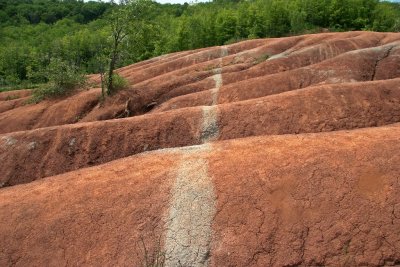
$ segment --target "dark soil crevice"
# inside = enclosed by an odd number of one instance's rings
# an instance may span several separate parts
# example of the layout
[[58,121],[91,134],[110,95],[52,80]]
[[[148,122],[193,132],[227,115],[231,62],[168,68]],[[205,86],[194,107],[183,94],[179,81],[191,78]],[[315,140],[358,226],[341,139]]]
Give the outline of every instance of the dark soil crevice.
[[393,46],[389,47],[385,52],[384,55],[376,60],[373,68],[371,77],[370,81],[374,81],[375,79],[377,69],[381,61],[389,57],[391,52],[395,46]]

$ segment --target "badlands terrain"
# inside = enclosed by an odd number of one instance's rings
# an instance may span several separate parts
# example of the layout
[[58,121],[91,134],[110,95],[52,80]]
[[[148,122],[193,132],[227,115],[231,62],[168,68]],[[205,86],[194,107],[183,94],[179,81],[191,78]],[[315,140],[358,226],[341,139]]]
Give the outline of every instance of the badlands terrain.
[[[230,45],[175,53],[145,61],[119,69],[118,73],[129,81],[130,86],[100,104],[100,88],[84,89],[64,98],[26,105],[32,91],[24,90],[0,93],[0,266],[326,266],[385,266],[400,265],[400,33],[346,32],[251,40]],[[100,77],[91,74],[90,83],[98,87]]]

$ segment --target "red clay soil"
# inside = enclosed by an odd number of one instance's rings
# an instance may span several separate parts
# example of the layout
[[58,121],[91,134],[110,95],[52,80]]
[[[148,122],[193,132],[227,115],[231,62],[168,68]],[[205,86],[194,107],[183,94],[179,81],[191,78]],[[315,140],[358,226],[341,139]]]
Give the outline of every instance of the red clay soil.
[[262,135],[291,134],[313,132],[321,132],[377,126],[400,122],[400,79],[393,80],[335,85],[323,85],[266,97],[216,106],[209,108],[196,107],[161,113],[151,114],[124,119],[46,128],[0,135],[0,174],[0,185],[7,186],[23,183],[77,169],[106,162],[150,150],[201,144],[209,135],[214,139],[223,140]]
[[[164,74],[205,62],[210,62],[221,57],[220,47],[213,47],[211,48],[204,48],[196,50],[180,52],[162,56],[125,67],[124,67],[116,71],[125,78],[131,83],[136,84]],[[260,39],[252,40],[242,42],[227,46],[229,52],[234,53],[238,53],[244,50],[252,49],[252,48],[263,45],[267,41]],[[99,77],[94,75],[90,76],[91,80],[99,85]],[[295,39],[300,37],[291,37]]]
[[9,98],[9,99],[4,101],[0,101],[0,113],[22,106],[28,103],[30,99],[30,96],[26,96],[28,97],[14,98],[16,99]]
[[[162,216],[168,208],[168,201],[172,174],[168,168],[174,169],[176,164],[173,157],[167,158],[160,155],[155,157],[143,157],[139,160],[123,159],[106,167],[102,166],[96,169],[90,169],[90,174],[85,177],[78,173],[71,173],[62,178],[50,178],[34,184],[34,188],[27,186],[14,187],[20,192],[16,194],[12,190],[2,189],[0,193],[0,238],[0,266],[58,266],[63,265],[136,266],[145,261],[142,243],[142,238],[148,251],[157,250],[157,242],[162,236],[162,230],[159,226]],[[14,226],[7,223],[16,220]],[[78,180],[76,174],[83,178]]]
[[202,113],[201,109],[196,108],[187,114],[180,112],[175,114],[149,115],[117,120],[87,123],[45,128],[31,131],[17,132],[0,136],[0,161],[5,160],[0,166],[1,179],[0,177],[0,185],[5,186],[29,182],[41,177],[45,177],[88,166],[96,165],[149,150],[156,150],[162,148],[200,144],[200,137]]
[[[224,57],[220,61],[216,60],[208,61],[203,64],[198,64],[186,69],[175,71],[135,85],[135,90],[140,97],[136,97],[135,101],[139,102],[142,101],[147,103],[154,102],[160,104],[171,98],[181,95],[210,89],[215,87],[214,78],[209,76],[215,72],[215,68],[221,68],[223,84],[227,84],[251,78],[288,70],[308,65],[336,56],[341,53],[351,50],[375,46],[381,41],[383,45],[386,41],[385,34],[352,32],[351,33],[313,35],[276,39],[268,39],[265,45],[256,48]],[[286,54],[290,56],[272,60],[262,63],[262,61],[265,57]],[[212,69],[212,73],[203,71]],[[396,35],[399,40],[400,35]],[[244,72],[243,69],[249,69]]]
[[[210,266],[345,266],[377,266],[400,264],[400,185],[398,180],[400,153],[400,125],[384,127],[333,133],[249,138],[214,143],[190,148],[151,152],[27,184],[0,190],[0,252],[0,266],[103,265],[141,266],[145,261],[144,246],[148,255],[166,253],[166,266],[174,266],[177,255],[182,255],[180,262],[185,266],[193,266],[200,262]],[[189,184],[199,196],[207,195],[213,198],[197,198],[186,206],[179,201],[192,199],[184,190]],[[191,234],[196,234],[196,220],[203,222],[205,231],[191,240]],[[177,252],[179,238],[190,241],[189,246]],[[203,205],[202,214],[184,209],[194,205]],[[177,231],[177,240],[169,240],[173,230]],[[201,242],[208,242],[201,250],[201,254],[196,250]],[[180,176],[183,172],[189,179],[182,183]],[[190,179],[197,176],[200,170],[202,181]],[[195,168],[201,165],[205,171]]]
[[216,215],[213,221],[213,240],[211,254],[211,265],[220,266],[377,266],[400,264],[400,198],[398,193],[400,189],[399,177],[400,143],[398,125],[397,127],[337,134],[320,134],[254,139],[250,142],[242,141],[233,141],[217,145],[209,160],[209,171],[213,178],[217,199]]
[[[168,266],[400,266],[400,68],[400,33],[348,32],[315,34],[291,37],[252,40],[230,45],[173,53],[121,68],[117,72],[129,81],[129,87],[100,102],[100,89],[80,90],[66,97],[28,104],[32,90],[0,92],[0,266],[156,266],[155,259]],[[89,75],[90,83],[94,86],[99,83],[97,75]]]
[[[384,80],[400,77],[400,43],[391,43],[383,46],[347,52],[331,59],[315,64],[309,66],[278,73],[254,78],[244,79],[239,82],[223,86],[218,90],[216,103],[224,103],[256,98],[268,95],[277,94],[282,92],[304,88],[318,84],[330,84],[348,82],[355,82],[375,80]],[[216,89],[212,89],[197,93],[187,94],[179,97],[173,98],[157,107],[154,111],[163,111],[190,106],[191,101],[196,105],[209,105],[210,100]],[[225,77],[223,74],[221,80],[225,83]],[[282,58],[271,60],[276,62]],[[278,66],[272,66],[276,69]]]
[[[231,55],[231,54],[218,60],[211,60],[201,64],[197,64],[190,67],[165,74],[144,82],[139,83],[134,86],[137,96],[132,96],[135,102],[140,102],[149,103],[154,102],[158,104],[162,103],[174,97],[213,88],[215,87],[215,82],[213,76],[216,70],[221,69],[223,83],[226,84],[254,77],[265,75],[299,67],[323,60],[349,50],[373,46],[379,41],[379,37],[384,38],[383,34],[362,33],[364,38],[352,38],[361,34],[356,32],[351,34],[347,33],[338,36],[330,34],[305,36],[276,39],[268,39],[265,45],[256,48]],[[348,39],[338,39],[343,41],[336,50],[335,44],[328,46],[326,54],[321,54],[322,49],[308,51],[304,51],[304,55],[296,58],[280,62],[281,60],[259,64],[264,59],[269,56],[283,53],[292,49],[300,49],[310,45],[315,45],[322,41],[326,42],[334,37]],[[236,76],[236,80],[231,79]],[[229,50],[229,46],[225,47]]]
[[[65,99],[57,100],[43,101],[37,104],[30,104],[22,105],[13,109],[0,113],[0,133],[4,133],[27,130],[49,126],[75,123],[79,121],[100,102],[100,89],[92,89],[90,90],[85,90]],[[0,101],[0,109],[4,106]]]
[[0,101],[6,101],[21,98],[29,96],[32,94],[32,90],[28,89],[24,89],[22,90],[10,91],[0,92]]
[[[144,114],[153,109],[161,111],[181,107],[177,102],[184,102],[181,98],[191,97],[192,93],[208,94],[204,91],[218,87],[217,99],[216,103],[224,103],[269,95],[314,85],[320,83],[339,83],[353,81],[364,81],[396,78],[400,76],[400,62],[399,49],[400,33],[348,32],[350,33],[328,33],[273,39],[253,40],[230,45],[176,53],[128,66],[117,71],[131,82],[130,89],[123,90],[111,97],[101,106],[97,103],[98,89],[88,97],[86,90],[66,99],[46,102],[46,108],[56,104],[52,110],[69,110],[64,118],[59,112],[42,113],[44,104],[34,105],[15,105],[0,102],[0,133],[4,133],[72,123],[111,119]],[[80,108],[70,109],[69,106],[76,101],[80,102]]]
[[[235,84],[226,86],[220,89],[218,103],[223,103],[261,97],[267,95],[275,94],[287,91],[323,83],[338,83],[377,80],[381,77],[375,75],[380,66],[376,64],[386,59],[388,51],[393,50],[391,57],[395,58],[397,66],[400,66],[400,58],[398,55],[400,52],[400,43],[392,49],[392,44],[379,47],[348,52],[331,59],[310,66],[266,76],[251,79],[239,82]],[[399,72],[397,68],[385,70],[387,79],[399,77]]]

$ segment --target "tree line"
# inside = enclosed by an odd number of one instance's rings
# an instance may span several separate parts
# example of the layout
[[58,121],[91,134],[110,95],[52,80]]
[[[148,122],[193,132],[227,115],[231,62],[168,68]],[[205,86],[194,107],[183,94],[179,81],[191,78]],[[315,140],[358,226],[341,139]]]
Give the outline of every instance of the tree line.
[[[186,4],[161,4],[148,0],[145,7],[141,9],[140,20],[134,19],[135,13],[128,14],[125,30],[131,33],[125,36],[119,45],[118,54],[113,67],[118,67],[163,54],[173,52],[210,46],[227,44],[246,39],[285,36],[306,33],[312,33],[327,29],[331,31],[365,30],[382,31],[400,31],[400,4],[373,0],[215,0],[206,3]],[[124,4],[96,2],[85,2],[81,0],[0,0],[0,88],[19,85],[25,87],[31,84],[45,83],[49,80],[48,69],[53,60],[70,66],[82,73],[99,73],[109,66],[109,59],[113,43],[113,24],[116,14],[122,14],[115,11],[124,7]]]

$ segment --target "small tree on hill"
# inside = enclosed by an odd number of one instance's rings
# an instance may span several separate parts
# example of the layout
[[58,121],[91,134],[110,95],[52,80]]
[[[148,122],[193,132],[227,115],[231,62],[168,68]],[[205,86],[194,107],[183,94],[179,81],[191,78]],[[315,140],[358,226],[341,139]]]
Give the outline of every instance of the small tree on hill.
[[117,65],[122,48],[122,47],[127,40],[129,35],[134,35],[140,32],[140,29],[144,22],[148,13],[149,8],[151,4],[151,0],[126,0],[113,10],[108,19],[111,30],[111,42],[110,46],[108,70],[105,79],[107,90],[107,94],[109,95],[115,92],[114,79],[114,71]]

